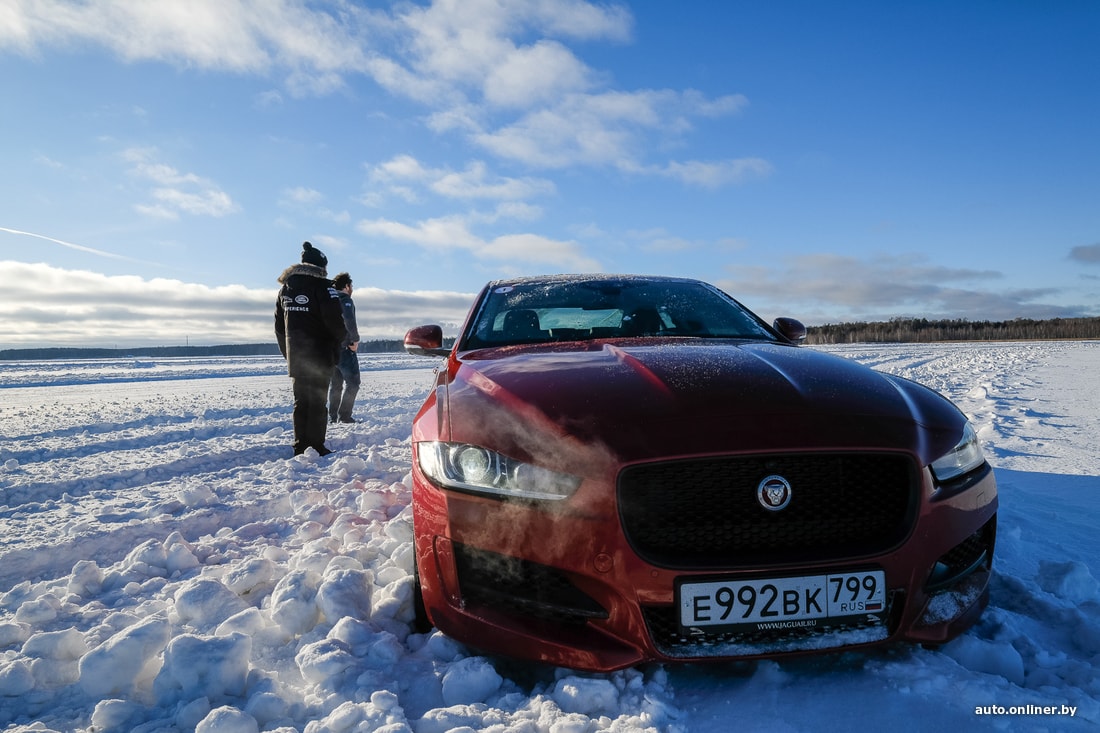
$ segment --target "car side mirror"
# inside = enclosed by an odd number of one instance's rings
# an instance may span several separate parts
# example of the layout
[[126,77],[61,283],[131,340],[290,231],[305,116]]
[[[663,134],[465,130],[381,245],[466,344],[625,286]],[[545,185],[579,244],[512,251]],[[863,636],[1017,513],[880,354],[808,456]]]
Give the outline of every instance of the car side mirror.
[[807,335],[807,330],[804,324],[797,320],[792,318],[780,317],[773,322],[773,327],[777,331],[785,338],[795,344],[801,344],[805,339]]
[[407,353],[419,356],[447,356],[451,350],[442,346],[443,337],[441,327],[437,325],[423,325],[408,330],[404,339],[404,347]]

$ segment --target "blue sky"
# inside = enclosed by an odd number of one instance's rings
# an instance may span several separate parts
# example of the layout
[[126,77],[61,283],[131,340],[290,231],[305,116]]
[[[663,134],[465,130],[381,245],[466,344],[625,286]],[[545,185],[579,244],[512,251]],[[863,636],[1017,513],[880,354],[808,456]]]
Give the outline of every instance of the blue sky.
[[0,279],[0,348],[60,345],[118,346],[269,342],[277,275],[299,258],[303,239],[327,252],[331,273],[350,271],[365,338],[398,337],[410,326],[436,321],[452,334],[485,281],[515,275],[586,271],[670,274],[708,279],[769,319],[784,314],[815,324],[915,316],[977,320],[1100,315],[1100,2],[885,2],[584,2],[580,0],[465,0],[383,3],[216,0],[18,0],[0,7]]

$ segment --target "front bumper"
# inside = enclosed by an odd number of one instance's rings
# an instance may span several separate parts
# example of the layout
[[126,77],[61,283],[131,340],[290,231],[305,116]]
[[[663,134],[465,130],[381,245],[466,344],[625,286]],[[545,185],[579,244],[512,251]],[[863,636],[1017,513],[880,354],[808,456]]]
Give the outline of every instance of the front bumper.
[[[964,488],[940,497],[927,471],[916,472],[904,535],[886,539],[872,551],[808,553],[793,544],[772,561],[762,552],[743,554],[749,562],[694,557],[686,563],[639,545],[637,536],[626,531],[619,485],[589,479],[574,498],[556,505],[523,504],[442,490],[423,477],[414,463],[414,513],[417,561],[425,605],[430,621],[447,635],[487,652],[583,670],[608,671],[646,662],[682,662],[769,657],[856,648],[902,641],[942,644],[975,622],[987,602],[995,535],[997,500],[995,481],[988,467],[972,476]],[[821,574],[855,568],[882,568],[888,588],[888,609],[882,622],[876,624],[700,636],[679,626],[675,602],[676,581],[692,577],[758,577]]]

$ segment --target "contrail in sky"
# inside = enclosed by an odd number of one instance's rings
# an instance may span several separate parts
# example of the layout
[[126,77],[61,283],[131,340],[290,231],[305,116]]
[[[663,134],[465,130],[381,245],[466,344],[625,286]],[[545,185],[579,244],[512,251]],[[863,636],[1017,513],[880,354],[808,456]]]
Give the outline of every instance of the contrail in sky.
[[4,227],[0,227],[0,231],[12,234],[33,237],[53,242],[68,248],[109,258],[125,260],[130,260],[131,258],[116,254],[72,243],[46,236],[29,232],[12,229]]

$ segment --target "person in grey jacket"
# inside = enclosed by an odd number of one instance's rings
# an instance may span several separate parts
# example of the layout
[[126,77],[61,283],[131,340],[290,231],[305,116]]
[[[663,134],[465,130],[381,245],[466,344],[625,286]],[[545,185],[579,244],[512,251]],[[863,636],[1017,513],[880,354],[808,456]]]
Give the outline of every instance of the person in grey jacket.
[[331,453],[325,444],[327,428],[327,391],[336,362],[347,334],[339,299],[327,275],[327,257],[307,241],[303,245],[301,263],[287,268],[277,280],[283,285],[276,301],[274,327],[280,350],[286,360],[293,387],[294,454],[299,455],[312,446],[321,456]]
[[353,285],[350,275],[346,272],[341,272],[333,279],[333,286],[340,303],[347,334],[343,341],[337,363],[332,374],[328,396],[328,414],[331,422],[352,423],[357,421],[351,416],[354,404],[361,382],[359,361],[357,351],[360,339],[356,322],[355,306],[351,296]]

